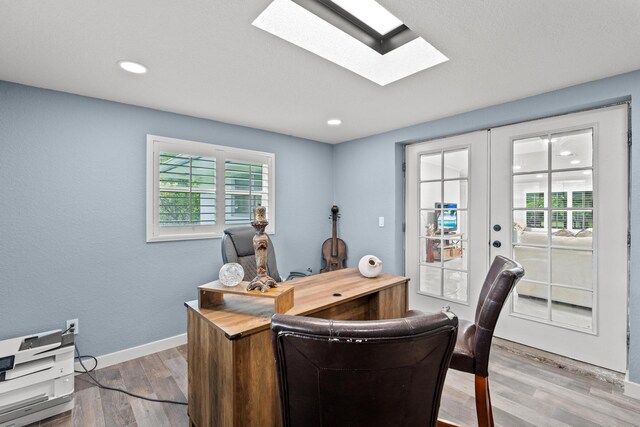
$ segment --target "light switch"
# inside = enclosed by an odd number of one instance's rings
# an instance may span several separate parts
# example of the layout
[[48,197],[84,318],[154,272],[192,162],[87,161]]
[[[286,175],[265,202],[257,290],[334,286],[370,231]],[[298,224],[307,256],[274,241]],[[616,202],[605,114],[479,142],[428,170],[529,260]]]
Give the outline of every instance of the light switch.
[[386,219],[382,216],[380,216],[379,219],[379,227],[384,227],[384,219]]

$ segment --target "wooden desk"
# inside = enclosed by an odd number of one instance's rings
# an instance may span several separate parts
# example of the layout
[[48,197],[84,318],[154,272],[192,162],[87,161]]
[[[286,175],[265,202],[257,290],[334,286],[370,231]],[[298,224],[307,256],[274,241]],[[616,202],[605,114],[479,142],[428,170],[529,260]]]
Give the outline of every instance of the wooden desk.
[[[271,345],[270,319],[274,312],[273,302],[264,299],[230,295],[217,305],[210,308],[199,309],[197,301],[187,302],[188,338],[188,413],[191,426],[203,427],[218,426],[255,426],[264,427],[280,425],[279,400],[275,372],[274,358]],[[294,280],[286,282],[294,286],[294,306],[286,314],[307,316],[339,320],[366,320],[399,318],[408,310],[408,278],[384,274],[372,279],[363,278],[356,269],[345,269],[336,271]]]

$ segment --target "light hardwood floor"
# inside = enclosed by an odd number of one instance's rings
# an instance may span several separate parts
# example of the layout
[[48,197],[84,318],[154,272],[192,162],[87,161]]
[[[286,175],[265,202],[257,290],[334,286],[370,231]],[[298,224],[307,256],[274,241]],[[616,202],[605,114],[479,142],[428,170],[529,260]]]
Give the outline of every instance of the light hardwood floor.
[[[506,427],[523,426],[640,426],[640,401],[623,396],[621,387],[524,357],[495,346],[492,350],[490,368],[490,382],[495,420],[497,425]],[[107,390],[101,390],[87,381],[84,374],[76,377],[75,410],[32,426],[39,426],[154,426],[188,426],[186,406],[152,403]],[[187,392],[186,345],[96,371],[98,379],[107,385],[124,388],[135,393],[158,398],[185,401]],[[476,426],[472,376],[451,370],[448,374],[439,417],[468,426]]]

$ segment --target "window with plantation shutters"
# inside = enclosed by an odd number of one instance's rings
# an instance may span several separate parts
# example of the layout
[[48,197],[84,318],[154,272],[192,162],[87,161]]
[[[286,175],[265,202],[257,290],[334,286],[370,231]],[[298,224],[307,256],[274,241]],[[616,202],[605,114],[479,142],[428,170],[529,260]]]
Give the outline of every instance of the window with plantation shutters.
[[274,154],[163,137],[147,135],[147,242],[221,237],[225,228],[236,225],[248,224],[252,221],[253,209],[258,206],[265,206],[270,224],[266,231],[273,234],[275,221],[274,192]]
[[215,224],[216,220],[216,159],[214,158],[167,152],[160,152],[159,169],[159,222],[161,226],[175,226],[192,225]]
[[269,176],[270,172],[268,163],[262,162],[255,162],[235,160],[225,160],[225,222],[228,224],[245,224],[250,222],[253,209],[258,206],[263,206],[267,208],[267,212],[269,212]]

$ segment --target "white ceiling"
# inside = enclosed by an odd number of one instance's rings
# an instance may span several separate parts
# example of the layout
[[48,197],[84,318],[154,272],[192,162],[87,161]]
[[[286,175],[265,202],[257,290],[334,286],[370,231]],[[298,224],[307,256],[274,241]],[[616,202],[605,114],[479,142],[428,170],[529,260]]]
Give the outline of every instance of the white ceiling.
[[[271,0],[0,0],[0,79],[258,128],[330,143],[335,143],[375,134],[604,77],[640,69],[640,3],[636,0],[439,0],[378,0],[413,30],[449,57],[450,61],[383,87],[250,25]],[[150,68],[146,75],[131,75],[120,70],[115,63],[122,59],[138,61]],[[341,117],[343,126],[327,127],[326,119]]]

